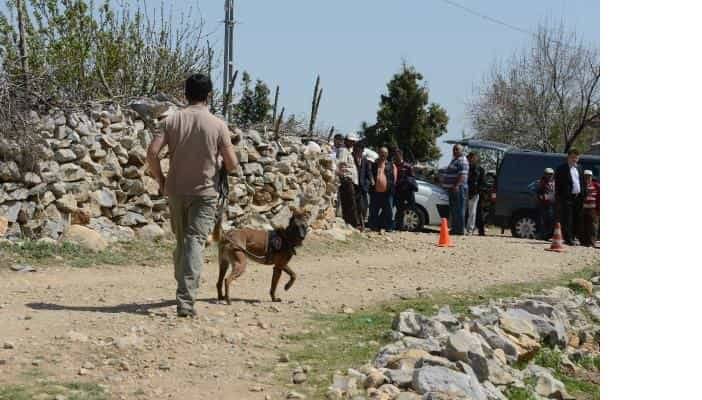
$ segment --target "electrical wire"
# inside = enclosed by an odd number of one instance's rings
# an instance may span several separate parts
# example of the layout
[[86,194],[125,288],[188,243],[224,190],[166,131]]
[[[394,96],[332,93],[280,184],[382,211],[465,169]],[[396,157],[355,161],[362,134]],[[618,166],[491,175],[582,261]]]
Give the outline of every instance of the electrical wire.
[[475,10],[455,1],[449,0],[438,0],[455,7],[459,8],[472,15],[493,23],[500,25],[527,35],[533,36],[535,34],[530,31],[516,26],[500,20],[481,13]]

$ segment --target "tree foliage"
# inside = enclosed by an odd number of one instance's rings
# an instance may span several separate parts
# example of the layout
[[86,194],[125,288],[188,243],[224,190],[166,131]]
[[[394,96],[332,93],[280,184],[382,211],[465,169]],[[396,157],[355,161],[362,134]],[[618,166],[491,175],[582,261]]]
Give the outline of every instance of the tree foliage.
[[[149,95],[160,92],[181,96],[183,79],[191,73],[206,71],[209,51],[203,42],[202,21],[194,19],[191,11],[176,16],[161,4],[159,9],[149,9],[151,2],[140,5],[125,1],[116,4],[107,0],[96,6],[94,1],[76,0],[8,0],[5,12],[0,11],[0,103],[5,121],[16,116],[5,114],[47,107],[54,103],[70,101],[79,102],[109,97],[113,98]],[[22,33],[26,36],[26,64],[21,56],[19,43]],[[24,33],[18,29],[20,20],[24,26]]]
[[593,137],[599,137],[600,98],[599,93],[600,70],[598,49],[584,45],[575,33],[568,33],[562,25],[556,27],[541,26],[535,36],[531,47],[513,56],[508,62],[501,65],[496,63],[483,83],[476,101],[470,104],[467,111],[478,137],[508,143],[524,148],[550,152],[569,150],[573,146],[586,147]]
[[397,146],[407,152],[407,157],[420,161],[429,161],[439,159],[440,151],[436,143],[437,138],[443,135],[446,131],[449,118],[445,110],[439,105],[435,103],[429,104],[429,90],[422,82],[423,76],[412,67],[403,63],[401,70],[388,82],[386,94],[381,95],[380,105],[377,115],[377,122],[373,125],[362,123],[362,130],[370,145],[375,147],[384,145]]
[[233,108],[232,118],[235,124],[243,128],[248,128],[254,125],[272,121],[272,117],[270,114],[272,107],[270,100],[270,90],[266,84],[261,80],[257,80],[253,90],[251,87],[251,76],[245,71],[242,77],[242,83],[243,87],[241,97],[239,101]]

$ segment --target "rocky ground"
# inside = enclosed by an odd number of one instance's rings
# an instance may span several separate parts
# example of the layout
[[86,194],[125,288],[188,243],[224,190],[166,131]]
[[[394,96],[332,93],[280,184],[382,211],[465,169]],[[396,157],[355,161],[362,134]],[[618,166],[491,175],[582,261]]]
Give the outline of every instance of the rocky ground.
[[419,400],[442,399],[509,400],[520,395],[535,399],[577,399],[558,377],[577,381],[581,386],[569,385],[583,394],[596,398],[598,394],[597,385],[582,390],[582,383],[599,383],[600,330],[599,323],[600,308],[599,275],[589,280],[578,278],[571,280],[570,287],[555,287],[518,298],[498,299],[485,304],[470,307],[468,315],[455,314],[448,306],[442,306],[434,316],[427,316],[410,309],[403,311],[395,318],[391,335],[394,341],[383,347],[372,362],[357,369],[348,369],[347,375],[335,374],[326,395],[330,399],[351,399],[364,395],[373,400]]
[[[39,267],[37,272],[16,272],[4,265],[0,272],[0,399],[20,398],[55,399],[280,399],[289,395],[291,382],[281,382],[279,374],[280,355],[287,351],[290,335],[309,329],[312,313],[355,313],[381,302],[439,291],[464,292],[506,283],[537,281],[554,278],[592,265],[599,266],[599,249],[572,248],[564,254],[545,252],[546,243],[505,237],[458,237],[455,248],[436,248],[436,234],[397,233],[385,235],[362,235],[345,242],[314,234],[290,265],[300,277],[290,292],[282,292],[283,303],[271,303],[268,298],[270,268],[252,264],[241,280],[233,285],[234,300],[231,306],[215,304],[216,259],[210,249],[201,285],[198,319],[191,320],[175,318],[174,282],[166,254],[160,266],[107,266],[78,269],[66,267]],[[319,374],[329,371],[310,371]]]

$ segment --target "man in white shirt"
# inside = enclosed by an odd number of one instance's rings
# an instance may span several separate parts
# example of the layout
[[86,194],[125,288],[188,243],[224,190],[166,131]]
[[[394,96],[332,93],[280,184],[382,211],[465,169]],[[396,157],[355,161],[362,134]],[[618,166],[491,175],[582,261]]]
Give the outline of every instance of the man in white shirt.
[[579,152],[575,149],[568,150],[567,162],[557,168],[555,176],[555,189],[557,213],[557,221],[562,224],[564,242],[568,245],[574,245],[574,238],[578,236],[581,228],[581,221],[584,187],[584,174],[582,168],[578,165],[579,157]]

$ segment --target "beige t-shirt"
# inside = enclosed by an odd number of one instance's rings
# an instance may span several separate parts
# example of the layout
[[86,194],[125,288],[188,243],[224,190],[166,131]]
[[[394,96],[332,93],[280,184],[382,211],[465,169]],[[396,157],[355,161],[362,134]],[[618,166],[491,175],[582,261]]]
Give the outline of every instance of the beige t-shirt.
[[217,170],[217,158],[228,147],[232,146],[228,127],[224,121],[211,114],[206,105],[191,105],[173,114],[161,122],[161,130],[170,155],[168,174],[166,180],[166,194],[173,195],[217,196],[214,181]]

